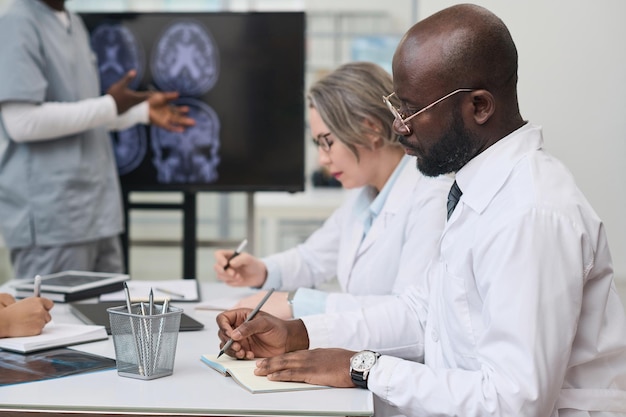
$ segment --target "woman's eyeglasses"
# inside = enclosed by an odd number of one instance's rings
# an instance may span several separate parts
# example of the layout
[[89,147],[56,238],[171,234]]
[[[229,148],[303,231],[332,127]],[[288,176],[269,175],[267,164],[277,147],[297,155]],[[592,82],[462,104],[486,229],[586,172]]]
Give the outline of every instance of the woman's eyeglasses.
[[328,138],[332,134],[329,132],[327,133],[318,135],[317,137],[313,137],[312,140],[315,145],[320,149],[324,150],[325,152],[329,152],[331,147],[333,143],[334,142]]

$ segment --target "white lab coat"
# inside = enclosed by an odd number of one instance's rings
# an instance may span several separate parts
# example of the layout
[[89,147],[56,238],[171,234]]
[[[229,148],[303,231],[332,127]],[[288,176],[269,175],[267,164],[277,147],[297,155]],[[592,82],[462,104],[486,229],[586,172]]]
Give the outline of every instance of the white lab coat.
[[403,156],[407,160],[395,181],[382,209],[363,240],[363,212],[369,206],[371,199],[366,188],[356,190],[327,220],[321,228],[316,231],[302,244],[292,249],[266,258],[266,263],[277,265],[282,277],[282,290],[289,290],[301,287],[314,288],[336,276],[343,292],[330,294],[326,302],[326,312],[345,311],[389,299],[383,296],[401,293],[407,286],[417,284],[424,278],[427,265],[437,253],[437,244],[445,223],[447,194],[453,181],[448,177],[428,178],[417,171],[415,157]]
[[497,143],[470,162],[455,176],[463,195],[441,238],[441,257],[433,267],[426,286],[410,289],[401,296],[402,301],[344,315],[304,317],[312,346],[342,346],[357,349],[369,348],[397,356],[382,356],[370,374],[369,387],[380,399],[396,407],[392,412],[413,416],[626,416],[626,316],[614,284],[611,258],[604,226],[575,184],[572,176],[562,164],[542,149],[543,141],[540,128],[527,125]]

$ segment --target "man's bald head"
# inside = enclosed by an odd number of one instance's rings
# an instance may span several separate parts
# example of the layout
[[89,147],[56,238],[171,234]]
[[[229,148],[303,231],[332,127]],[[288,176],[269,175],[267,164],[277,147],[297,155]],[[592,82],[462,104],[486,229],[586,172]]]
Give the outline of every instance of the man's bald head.
[[517,51],[507,27],[496,15],[481,7],[468,4],[461,4],[443,10],[417,23],[406,33],[399,46],[394,57],[394,78],[397,71],[399,77],[417,77],[420,83],[439,85],[442,93],[458,88],[484,88],[497,95],[514,93],[517,79]]
[[[393,72],[394,92],[403,105],[403,114],[418,116],[401,123],[396,122],[397,132],[402,135],[400,141],[408,153],[418,156],[418,168],[428,176],[457,171],[477,155],[524,124],[517,101],[517,51],[508,29],[498,17],[484,8],[467,4],[461,4],[445,9],[415,24],[401,40],[393,59]],[[419,116],[419,109],[428,109],[427,115]],[[435,107],[427,107],[432,103],[437,103]],[[443,97],[446,101],[438,102]]]

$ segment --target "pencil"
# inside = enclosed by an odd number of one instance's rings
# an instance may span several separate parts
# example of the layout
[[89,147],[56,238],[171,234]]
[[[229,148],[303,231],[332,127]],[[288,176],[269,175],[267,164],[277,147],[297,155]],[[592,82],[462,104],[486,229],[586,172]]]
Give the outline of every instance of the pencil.
[[[274,291],[276,289],[272,288],[267,293],[260,302],[255,308],[248,316],[244,322],[245,323],[253,319]],[[218,358],[231,346],[234,341],[231,337],[226,343],[220,351],[216,358]]]

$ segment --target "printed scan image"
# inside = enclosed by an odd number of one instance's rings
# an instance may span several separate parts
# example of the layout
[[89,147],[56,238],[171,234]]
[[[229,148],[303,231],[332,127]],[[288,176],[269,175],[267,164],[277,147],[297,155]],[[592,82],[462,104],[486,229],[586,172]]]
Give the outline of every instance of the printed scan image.
[[215,84],[219,76],[219,57],[217,49],[213,40],[207,29],[199,23],[185,20],[173,23],[164,30],[153,49],[151,63],[151,69],[154,80],[158,87],[164,91],[177,91],[183,96],[199,96],[210,90]]
[[137,74],[135,78],[130,83],[129,87],[133,89],[137,89],[143,76],[145,65],[144,52],[132,31],[121,24],[113,23],[102,23],[91,34],[91,42],[92,48],[97,57],[100,79],[101,91],[106,92],[111,85],[119,80],[130,70],[136,70]]
[[[97,56],[101,90],[103,94],[116,82],[122,78],[127,72],[134,69],[138,73],[128,86],[132,89],[137,89],[143,76],[145,65],[145,59],[143,50],[132,31],[120,24],[110,23],[102,23],[91,34],[91,45]],[[146,156],[148,138],[144,126],[135,126],[111,134],[118,172],[122,175],[132,171],[141,163]]]
[[[216,84],[219,74],[219,56],[217,47],[208,29],[194,20],[186,19],[169,22],[153,40],[152,46],[142,45],[133,32],[122,24],[112,23],[101,23],[91,33],[92,46],[97,56],[102,93],[131,69],[137,70],[137,75],[128,87],[140,90],[143,76],[149,80],[149,87],[162,91],[177,91],[181,97],[173,104],[190,106],[189,116],[195,119],[196,125],[181,133],[177,133],[158,128],[139,125],[111,134],[119,174],[124,175],[133,171],[148,159],[156,172],[156,182],[163,184],[212,183],[218,179],[218,173],[220,140],[219,136],[220,122],[215,110],[200,98]],[[151,51],[149,70],[146,74],[144,49]]]
[[220,123],[216,113],[211,107],[199,100],[191,98],[178,99],[176,104],[189,106],[189,116],[195,119],[196,124],[181,133],[175,133],[156,127],[151,128],[153,163],[157,171],[158,181],[165,184],[176,183],[209,183],[214,182],[219,178],[217,168],[220,162],[219,151],[220,144],[219,135]]

